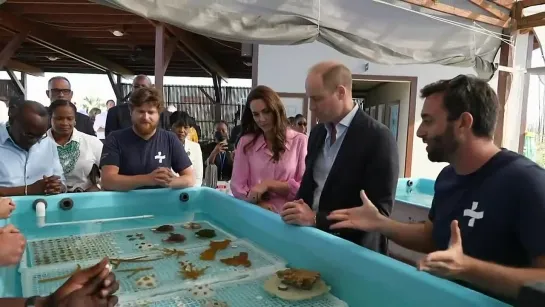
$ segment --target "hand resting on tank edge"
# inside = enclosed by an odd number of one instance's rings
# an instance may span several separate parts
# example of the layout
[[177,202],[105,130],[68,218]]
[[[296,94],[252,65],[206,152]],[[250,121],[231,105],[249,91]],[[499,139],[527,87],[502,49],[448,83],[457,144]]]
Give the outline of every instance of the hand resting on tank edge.
[[12,213],[15,209],[15,205],[12,200],[13,199],[5,197],[0,197],[0,219],[6,219],[10,217]]
[[17,265],[20,261],[25,249],[26,244],[26,240],[19,230],[12,225],[7,225],[7,226],[0,228],[0,246],[3,248],[0,248],[0,267],[7,266]]
[[246,200],[251,203],[258,204],[263,201],[267,201],[268,194],[269,188],[268,182],[269,181],[265,180],[255,185],[248,191],[248,196],[247,194]]
[[294,225],[305,226],[316,226],[316,213],[312,211],[310,207],[301,199],[291,202],[287,202],[282,208],[280,214],[285,223]]
[[48,195],[54,195],[62,193],[66,191],[66,189],[59,176],[50,176],[48,177],[44,176],[43,179],[45,182],[45,194]]
[[63,193],[66,189],[61,180],[59,176],[52,175],[48,177],[44,175],[43,178],[35,182],[27,187],[26,194],[31,195],[53,195]]
[[159,167],[149,174],[147,175],[148,177],[148,181],[150,186],[156,186],[169,187],[169,186],[171,182],[175,177],[174,173],[169,169],[165,167]]

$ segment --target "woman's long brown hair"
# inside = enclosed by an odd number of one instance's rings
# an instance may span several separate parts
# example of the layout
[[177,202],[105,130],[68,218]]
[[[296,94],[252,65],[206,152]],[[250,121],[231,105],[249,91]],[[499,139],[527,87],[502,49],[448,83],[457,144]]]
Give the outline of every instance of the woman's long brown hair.
[[278,94],[273,90],[267,86],[259,85],[252,90],[247,97],[246,103],[241,121],[241,136],[248,134],[253,134],[254,136],[251,142],[245,145],[243,149],[245,153],[250,147],[254,145],[258,138],[263,135],[263,131],[256,124],[250,107],[250,103],[255,100],[261,99],[266,105],[273,115],[273,126],[272,130],[275,136],[272,142],[271,147],[273,155],[271,160],[279,161],[286,148],[285,144],[286,140],[286,131],[288,127],[288,121],[284,106]]

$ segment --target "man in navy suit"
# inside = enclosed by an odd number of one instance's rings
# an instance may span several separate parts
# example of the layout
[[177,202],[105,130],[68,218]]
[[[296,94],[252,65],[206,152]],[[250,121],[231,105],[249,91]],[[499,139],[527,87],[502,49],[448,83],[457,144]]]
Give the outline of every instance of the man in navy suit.
[[[124,103],[119,105],[112,107],[108,112],[106,120],[105,131],[106,138],[111,132],[127,128],[132,126],[131,116],[129,107],[128,103]],[[148,76],[144,75],[139,75],[134,78],[132,85],[132,92],[145,87],[153,87],[152,83]],[[170,125],[169,120],[170,113],[166,109],[161,112],[159,122],[159,127],[166,130],[170,129]]]
[[[363,188],[376,205],[382,215],[389,216],[392,210],[399,172],[399,161],[396,141],[388,128],[363,112],[352,100],[352,74],[348,68],[337,62],[325,62],[316,65],[310,70],[306,82],[306,93],[310,100],[310,109],[322,123],[311,130],[308,143],[308,153],[306,159],[306,170],[302,180],[298,194],[299,201],[286,203],[281,214],[286,223],[313,227],[329,232],[331,223],[326,217],[333,210],[356,207],[362,204],[358,194]],[[387,253],[387,242],[386,237],[377,232],[367,232],[349,229],[344,229],[331,232],[340,237],[381,253]]]

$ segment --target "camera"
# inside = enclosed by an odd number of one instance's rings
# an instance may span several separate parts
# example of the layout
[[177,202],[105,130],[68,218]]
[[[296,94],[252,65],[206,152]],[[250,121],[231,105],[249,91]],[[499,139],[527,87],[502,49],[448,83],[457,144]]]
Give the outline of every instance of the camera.
[[[214,134],[214,138],[217,143],[223,142],[227,140],[227,139],[221,132],[217,131]],[[228,142],[226,151],[234,151],[234,145],[229,143]]]

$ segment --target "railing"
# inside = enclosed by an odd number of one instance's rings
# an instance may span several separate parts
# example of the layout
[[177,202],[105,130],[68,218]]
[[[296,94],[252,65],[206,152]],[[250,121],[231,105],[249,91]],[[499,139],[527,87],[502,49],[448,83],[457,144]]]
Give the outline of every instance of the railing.
[[[168,105],[174,105],[177,110],[185,111],[194,118],[201,129],[201,141],[212,141],[216,114],[216,107],[213,100],[215,96],[214,88],[210,86],[178,85],[164,85],[164,99]],[[252,88],[246,87],[221,87],[222,99],[220,107],[220,118],[230,123],[234,122],[236,112],[241,110],[247,96]],[[131,84],[122,84],[122,95],[125,96],[131,91]]]

